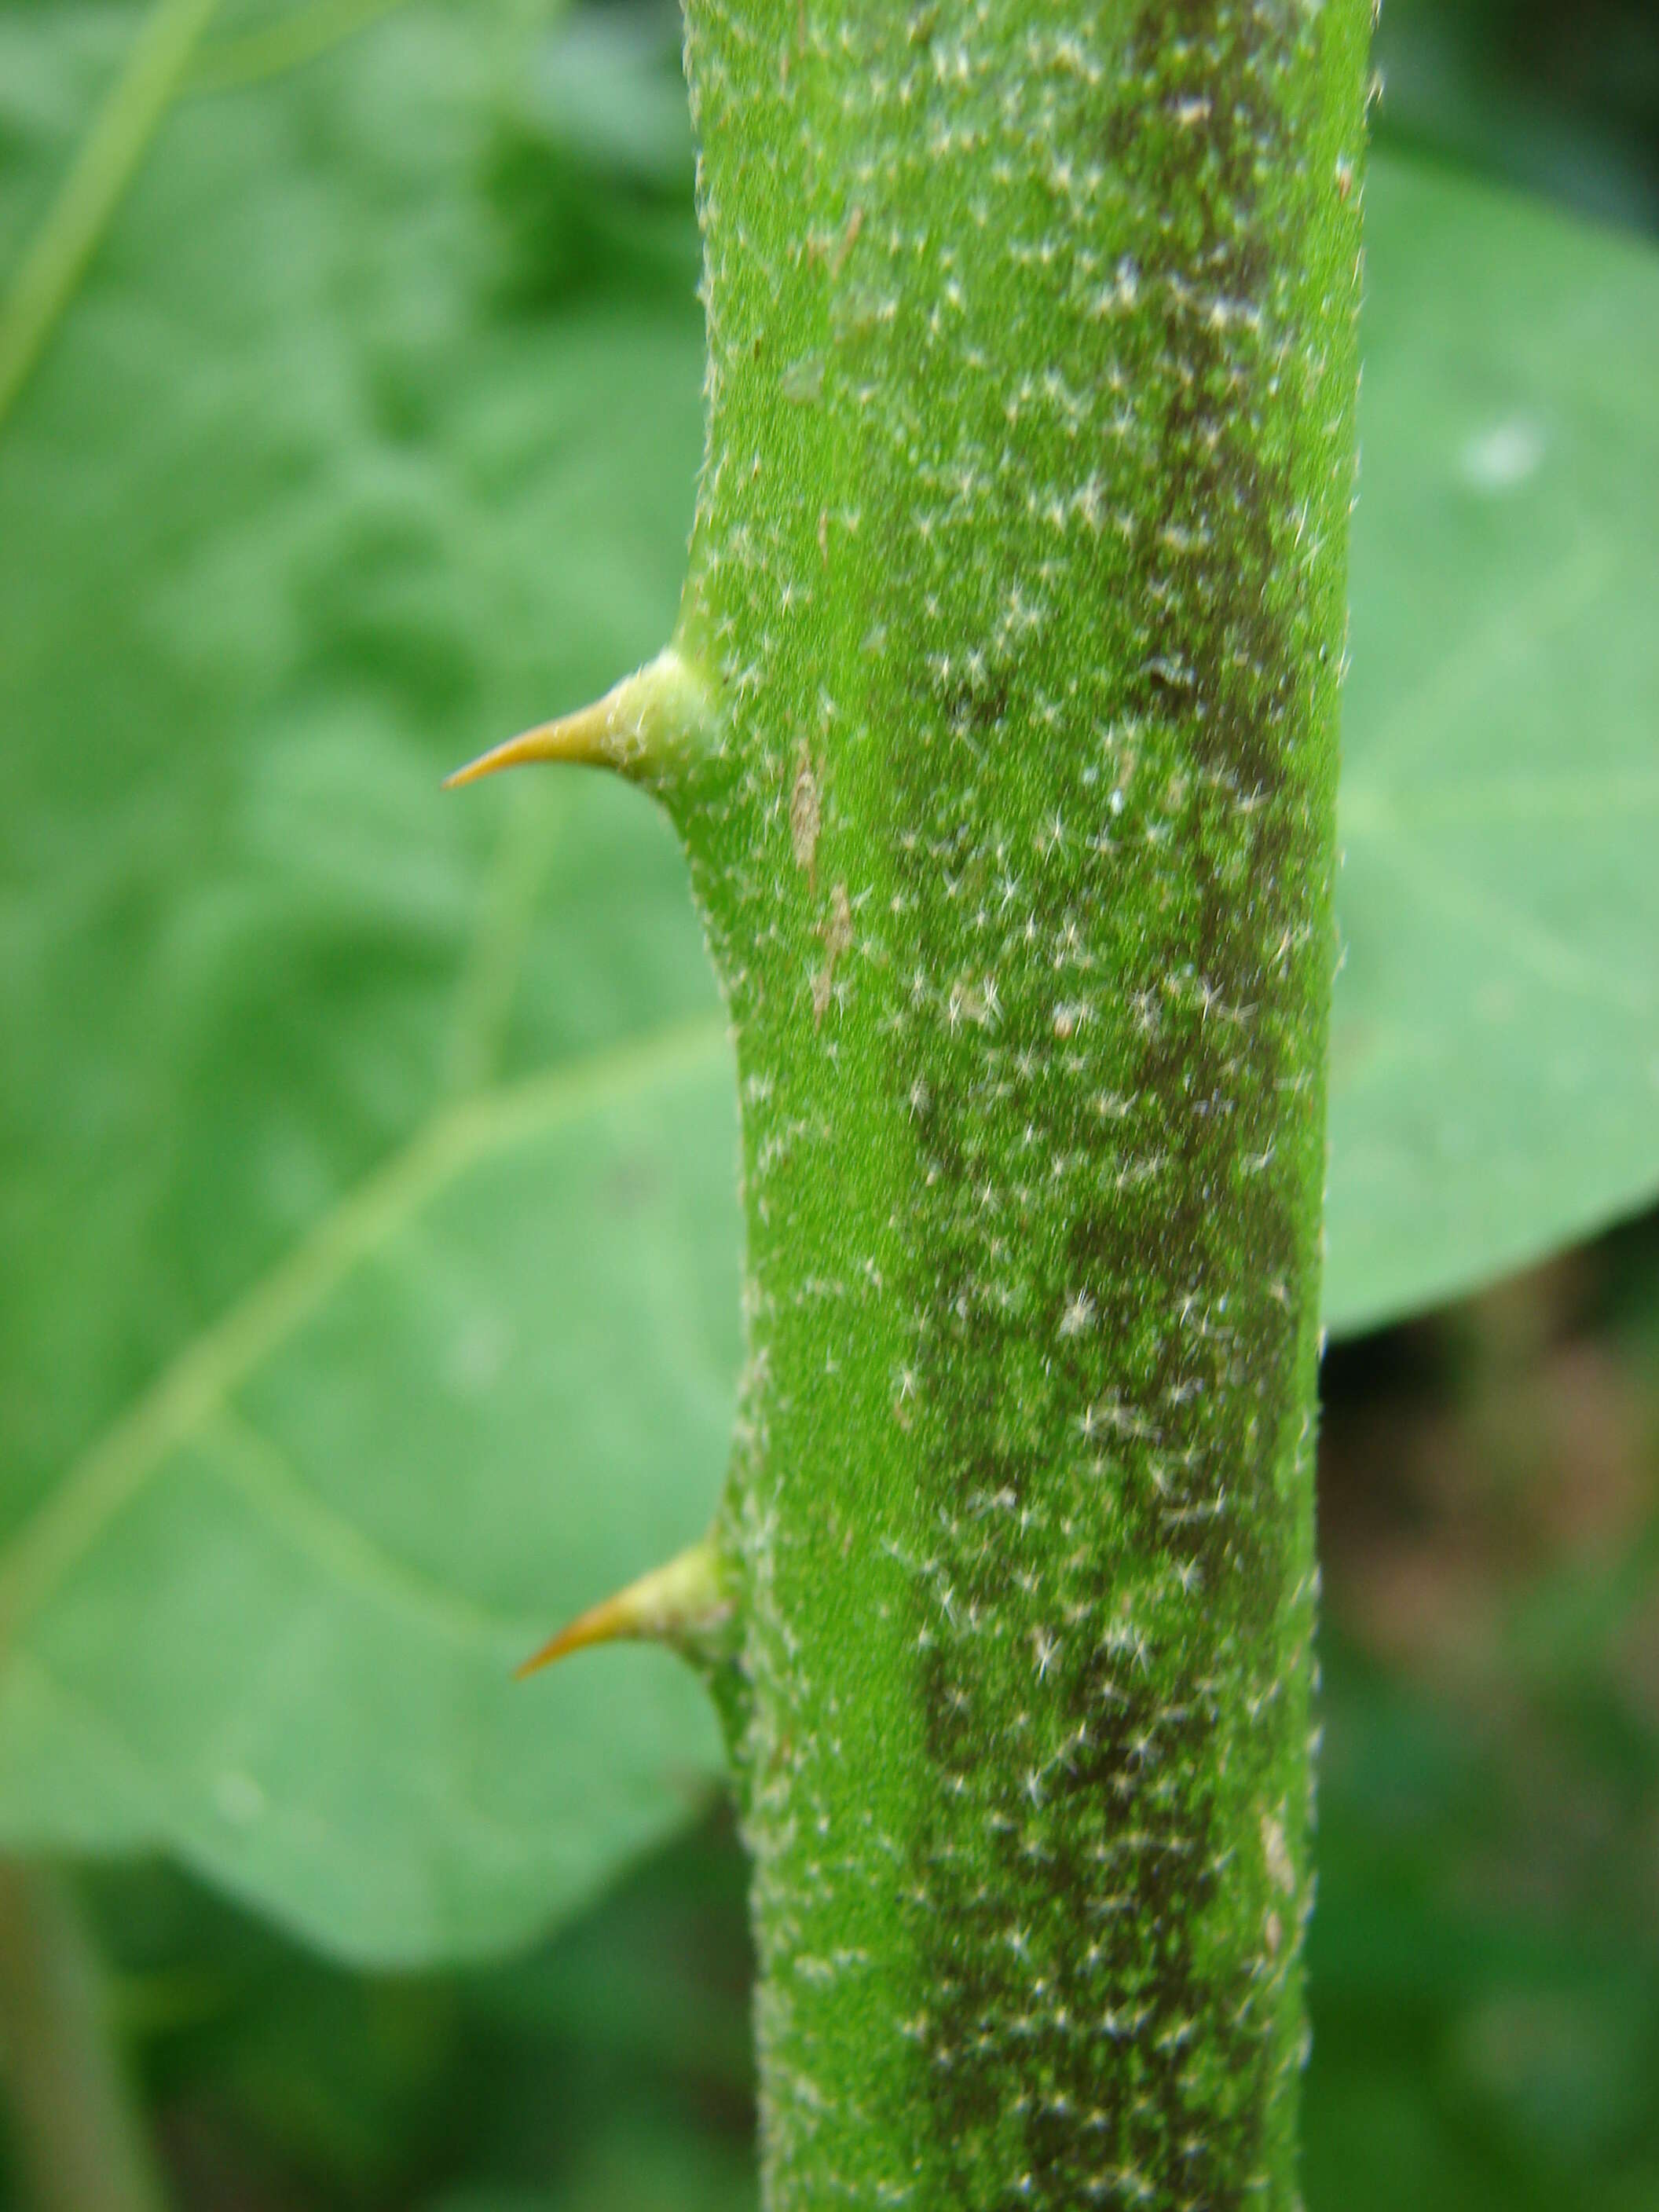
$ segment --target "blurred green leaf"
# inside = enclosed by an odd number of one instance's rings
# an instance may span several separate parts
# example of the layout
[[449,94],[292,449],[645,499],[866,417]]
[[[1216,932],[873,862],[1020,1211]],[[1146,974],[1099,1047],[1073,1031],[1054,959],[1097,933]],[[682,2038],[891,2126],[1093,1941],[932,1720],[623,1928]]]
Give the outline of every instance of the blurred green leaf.
[[1651,0],[1582,0],[1568,9],[1545,0],[1389,0],[1377,16],[1372,57],[1383,88],[1373,120],[1384,144],[1428,149],[1604,221],[1652,228],[1659,219],[1659,42],[1655,40]]
[[[483,178],[511,48],[464,9],[410,7],[281,77],[176,100],[0,437],[1,644],[8,678],[0,933],[0,1830],[16,1842],[106,1848],[158,1842],[342,1952],[405,1960],[501,1946],[578,1900],[696,1802],[716,1762],[716,1735],[695,1680],[667,1656],[635,1650],[521,1689],[509,1669],[562,1617],[699,1533],[718,1491],[738,1352],[733,1115],[724,1037],[678,852],[642,799],[586,779],[444,800],[441,770],[650,651],[672,622],[699,445],[700,320],[690,289],[518,305]],[[61,124],[116,82],[142,12],[70,6],[3,34],[32,58],[6,115],[4,189],[40,209],[68,158]],[[42,91],[55,52],[74,92]]]
[[576,13],[565,20],[548,45],[533,79],[530,106],[549,139],[562,148],[573,166],[641,191],[683,198],[695,181],[695,155],[687,100],[679,67],[678,8],[635,4]]
[[1346,956],[1334,1004],[1327,1315],[1333,1329],[1352,1330],[1455,1295],[1606,1223],[1659,1188],[1659,643],[1652,580],[1659,570],[1659,257],[1529,204],[1401,161],[1376,161],[1368,208],[1361,487],[1352,554],[1353,671],[1346,699],[1339,909]]
[[610,0],[609,5],[566,9],[506,92],[495,118],[489,166],[490,191],[507,238],[514,243],[513,279],[531,296],[588,281],[648,284],[668,276],[693,290],[700,275],[700,249],[690,220],[696,159],[681,63],[679,0]]
[[641,1862],[574,1923],[506,1962],[428,1976],[342,1969],[162,1866],[125,1863],[85,1883],[115,1976],[120,2023],[140,2064],[158,2137],[167,2143],[179,2206],[399,2209],[529,2203],[578,2212],[738,2208],[756,2202],[746,1867],[728,1818],[702,1820]]
[[1313,2056],[1304,2103],[1304,2179],[1310,2212],[1389,2212],[1407,2203],[1427,2212],[1597,2212],[1647,2204],[1659,2143],[1650,2088],[1659,2051],[1659,1989],[1650,1909],[1651,1858],[1640,1813],[1608,1819],[1629,1784],[1620,1760],[1495,1698],[1480,1713],[1461,1712],[1444,1690],[1383,1675],[1353,1653],[1334,1620],[1325,1633],[1324,1742],[1320,1791],[1320,1902],[1309,1939]]

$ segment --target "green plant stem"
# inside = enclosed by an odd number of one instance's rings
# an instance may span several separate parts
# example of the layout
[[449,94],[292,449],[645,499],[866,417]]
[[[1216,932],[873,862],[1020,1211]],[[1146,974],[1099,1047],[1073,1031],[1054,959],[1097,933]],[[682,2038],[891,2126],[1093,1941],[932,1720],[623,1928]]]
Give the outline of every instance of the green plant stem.
[[699,135],[709,352],[709,442],[673,665],[708,704],[678,753],[635,714],[593,714],[679,822],[733,1019],[742,1089],[750,1366],[719,1539],[741,1640],[721,1689],[755,1870],[763,2166],[770,2209],[1292,2208],[1308,1869],[1313,1450],[1339,676],[1351,486],[1366,9],[1362,0],[1110,0],[1105,4],[687,0],[687,62]]
[[43,1864],[0,1857],[0,2060],[21,2165],[39,2212],[163,2212],[164,2197],[110,2033],[101,1966],[67,1880]]

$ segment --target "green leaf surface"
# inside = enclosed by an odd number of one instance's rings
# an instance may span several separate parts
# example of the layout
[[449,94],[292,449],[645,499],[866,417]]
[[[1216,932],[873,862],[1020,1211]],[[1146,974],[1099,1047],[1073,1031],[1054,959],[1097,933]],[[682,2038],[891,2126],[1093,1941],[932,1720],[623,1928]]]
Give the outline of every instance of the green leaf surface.
[[[520,1688],[509,1671],[561,1619],[699,1534],[718,1491],[738,1353],[732,1108],[724,1035],[677,849],[643,799],[586,777],[446,800],[439,775],[490,738],[594,688],[659,642],[672,617],[699,446],[700,316],[688,291],[522,298],[483,180],[511,46],[464,9],[410,7],[280,77],[175,99],[0,430],[0,539],[8,548],[0,653],[8,675],[0,933],[0,1829],[9,1839],[106,1848],[160,1843],[338,1949],[392,1960],[485,1950],[570,1906],[694,1802],[716,1764],[716,1733],[694,1678],[665,1654],[633,1650]],[[31,59],[5,117],[6,184],[41,213],[70,159],[64,116],[109,100],[141,33],[137,10],[69,8],[0,33]],[[41,92],[54,52],[72,88]]]
[[1659,635],[1653,592],[1659,565],[1659,257],[1522,200],[1399,161],[1376,162],[1368,209],[1361,488],[1352,552],[1352,671],[1345,705],[1339,908],[1346,957],[1334,1002],[1327,1315],[1333,1329],[1352,1330],[1453,1296],[1601,1225],[1659,1189]]
[[[657,1653],[611,1653],[517,1689],[509,1666],[561,1618],[697,1533],[719,1485],[738,1354],[732,1086],[713,990],[672,840],[641,800],[591,780],[525,781],[446,802],[436,777],[488,740],[597,690],[659,643],[673,616],[699,443],[700,319],[652,203],[622,289],[570,238],[628,234],[631,217],[555,131],[539,173],[512,11],[341,4],[225,14],[153,118],[0,422],[0,665],[7,670],[0,815],[0,1838],[104,1850],[160,1844],[337,1952],[394,1961],[487,1952],[568,1909],[678,1817],[714,1763],[714,1729],[691,1679]],[[1461,1287],[1631,1204],[1659,1175],[1650,579],[1659,289],[1648,258],[1516,202],[1376,164],[1341,902],[1349,957],[1336,1002],[1329,1315],[1351,1328]],[[22,269],[144,33],[131,5],[0,9],[0,268]]]

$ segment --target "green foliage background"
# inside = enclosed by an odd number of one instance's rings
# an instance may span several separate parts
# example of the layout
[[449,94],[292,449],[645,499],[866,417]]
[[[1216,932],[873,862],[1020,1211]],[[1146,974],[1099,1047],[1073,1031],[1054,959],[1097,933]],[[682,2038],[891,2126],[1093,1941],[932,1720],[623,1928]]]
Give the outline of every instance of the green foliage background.
[[[672,617],[700,437],[690,159],[669,16],[363,0],[0,7],[0,1842],[77,1851],[180,2204],[585,2212],[751,2201],[742,1869],[714,1792],[714,1733],[691,1682],[659,1653],[606,1653],[527,1690],[507,1670],[556,1620],[698,1532],[719,1482],[738,1348],[732,1125],[722,1030],[672,841],[634,794],[555,778],[441,803],[437,775],[495,736],[596,690],[659,644]],[[1659,2203],[1659,1236],[1640,1225],[1409,1328],[1356,1333],[1492,1279],[1644,1201],[1659,1182],[1659,655],[1650,617],[1659,453],[1659,42],[1642,12],[1389,3],[1370,240],[1333,1110],[1324,1520],[1328,1607],[1307,2190],[1314,2210]],[[79,147],[82,232],[52,222]]]

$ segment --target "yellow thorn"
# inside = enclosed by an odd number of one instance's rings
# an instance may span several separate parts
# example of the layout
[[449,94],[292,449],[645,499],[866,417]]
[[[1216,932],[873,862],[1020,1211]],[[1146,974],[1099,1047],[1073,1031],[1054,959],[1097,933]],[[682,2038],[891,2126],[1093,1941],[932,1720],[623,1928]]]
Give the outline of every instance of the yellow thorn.
[[677,757],[708,738],[712,719],[708,699],[695,673],[672,646],[598,701],[570,714],[526,731],[481,756],[446,778],[445,789],[463,787],[502,769],[538,762],[606,767],[647,784],[661,780],[672,771]]
[[522,1680],[579,1650],[612,1640],[630,1639],[658,1640],[695,1651],[728,1620],[732,1607],[713,1540],[706,1538],[578,1616],[515,1670],[515,1679]]

